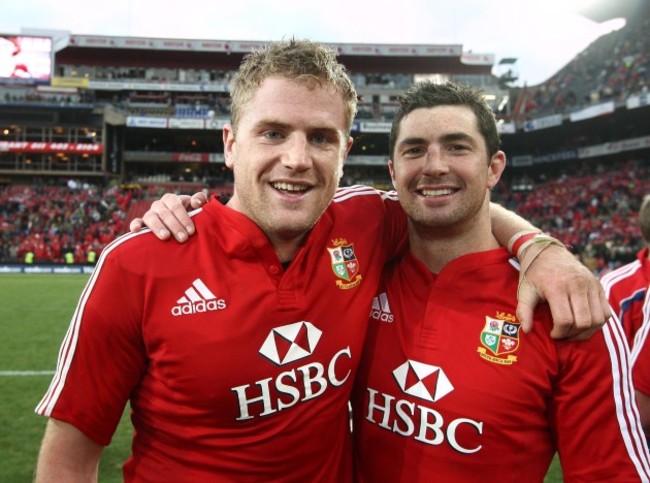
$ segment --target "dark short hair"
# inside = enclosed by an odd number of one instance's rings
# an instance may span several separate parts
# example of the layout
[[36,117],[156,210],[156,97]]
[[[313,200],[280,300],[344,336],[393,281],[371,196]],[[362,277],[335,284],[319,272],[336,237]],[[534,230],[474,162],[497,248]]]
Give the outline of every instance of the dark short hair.
[[408,114],[416,109],[450,105],[469,107],[476,116],[479,130],[485,141],[488,154],[490,158],[499,150],[501,143],[494,114],[490,106],[486,103],[483,91],[477,88],[452,82],[447,82],[439,85],[429,81],[424,81],[415,84],[398,98],[399,107],[392,124],[389,141],[390,156],[393,160],[395,146],[400,130],[401,121]]

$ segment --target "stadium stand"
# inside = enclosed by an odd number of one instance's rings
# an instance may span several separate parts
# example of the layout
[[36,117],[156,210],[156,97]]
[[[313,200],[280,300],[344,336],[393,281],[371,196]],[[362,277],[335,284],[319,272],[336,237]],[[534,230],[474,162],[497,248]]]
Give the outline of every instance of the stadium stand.
[[647,92],[648,88],[650,65],[650,40],[647,33],[650,29],[650,18],[642,18],[640,22],[633,23],[627,27],[602,36],[596,40],[559,71],[543,84],[529,89],[523,89],[519,103],[521,107],[517,112],[518,119],[553,114],[570,112],[579,108],[608,100],[623,101],[632,93]]
[[[152,199],[167,191],[189,194],[205,188],[211,194],[228,196],[232,191],[232,175],[224,164],[221,131],[229,115],[228,83],[244,55],[264,43],[220,40],[184,40],[68,35],[54,41],[52,76],[46,83],[0,78],[0,263],[24,263],[26,253],[34,253],[34,262],[64,263],[69,262],[86,263],[90,250],[99,254],[107,242],[125,231],[131,218],[144,212]],[[484,88],[498,118],[509,166],[494,197],[573,247],[576,254],[597,274],[626,262],[641,245],[634,210],[643,194],[650,192],[650,146],[648,66],[650,14],[630,16],[626,27],[599,38],[543,84],[520,88],[508,86],[516,77],[510,63],[508,73],[496,76],[494,55],[463,52],[462,45],[400,45],[332,44],[351,74],[361,97],[352,133],[356,140],[347,162],[342,185],[367,184],[384,190],[391,187],[387,170],[389,129],[399,93],[418,79],[455,80]]]

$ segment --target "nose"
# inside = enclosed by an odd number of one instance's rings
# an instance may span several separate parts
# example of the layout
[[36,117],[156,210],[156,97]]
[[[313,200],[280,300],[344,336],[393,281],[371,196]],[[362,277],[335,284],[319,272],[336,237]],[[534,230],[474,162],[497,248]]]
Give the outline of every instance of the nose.
[[424,160],[423,173],[430,176],[438,176],[449,172],[449,165],[448,161],[441,150],[434,147],[430,147],[427,152],[426,159]]
[[282,164],[286,167],[298,171],[303,171],[308,169],[312,166],[312,162],[309,143],[307,138],[302,135],[294,134],[286,145],[287,148],[282,157]]

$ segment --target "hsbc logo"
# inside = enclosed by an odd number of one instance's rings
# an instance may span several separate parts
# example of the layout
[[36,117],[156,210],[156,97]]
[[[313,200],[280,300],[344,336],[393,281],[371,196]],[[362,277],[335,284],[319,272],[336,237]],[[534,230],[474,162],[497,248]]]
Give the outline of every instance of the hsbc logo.
[[270,371],[270,376],[251,383],[230,388],[236,397],[239,409],[238,421],[247,420],[271,415],[299,404],[322,396],[326,391],[342,386],[349,381],[352,373],[352,354],[349,347],[344,347],[332,355],[322,354],[318,357],[314,356],[314,352],[323,334],[315,325],[306,320],[274,328],[270,331],[259,350],[260,354],[278,367],[312,356],[315,360],[296,367],[292,366],[288,369],[278,373],[277,369]]
[[[465,454],[476,453],[483,448],[479,442],[483,432],[483,422],[465,418],[445,420],[443,414],[429,406],[452,392],[454,388],[444,371],[439,367],[411,360],[407,360],[393,371],[393,375],[401,391],[405,394],[426,401],[426,403],[418,404],[409,399],[381,392],[367,386],[367,400],[364,420],[398,436],[411,438],[419,443],[435,446],[443,444],[447,444],[456,451]],[[458,440],[459,428],[465,428],[465,436],[471,430],[475,435],[471,442],[467,440]]]
[[301,321],[272,329],[265,340],[260,349],[259,353],[277,365],[282,365],[302,359],[311,355],[316,347],[323,332],[317,328],[310,322]]
[[405,393],[428,401],[435,402],[451,392],[454,388],[450,381],[444,372],[440,367],[434,366],[411,360],[407,361],[394,370],[393,374],[401,390]]

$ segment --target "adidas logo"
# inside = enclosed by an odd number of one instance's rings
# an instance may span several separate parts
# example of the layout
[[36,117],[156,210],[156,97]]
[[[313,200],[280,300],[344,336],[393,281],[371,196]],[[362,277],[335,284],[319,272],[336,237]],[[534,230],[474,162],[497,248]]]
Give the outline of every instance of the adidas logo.
[[217,298],[198,277],[185,292],[184,296],[178,299],[175,306],[171,310],[172,315],[177,316],[221,310],[226,308],[226,304],[225,300]]
[[371,311],[369,316],[373,319],[384,322],[392,323],[394,319],[390,309],[387,296],[385,292],[383,292],[373,298]]

